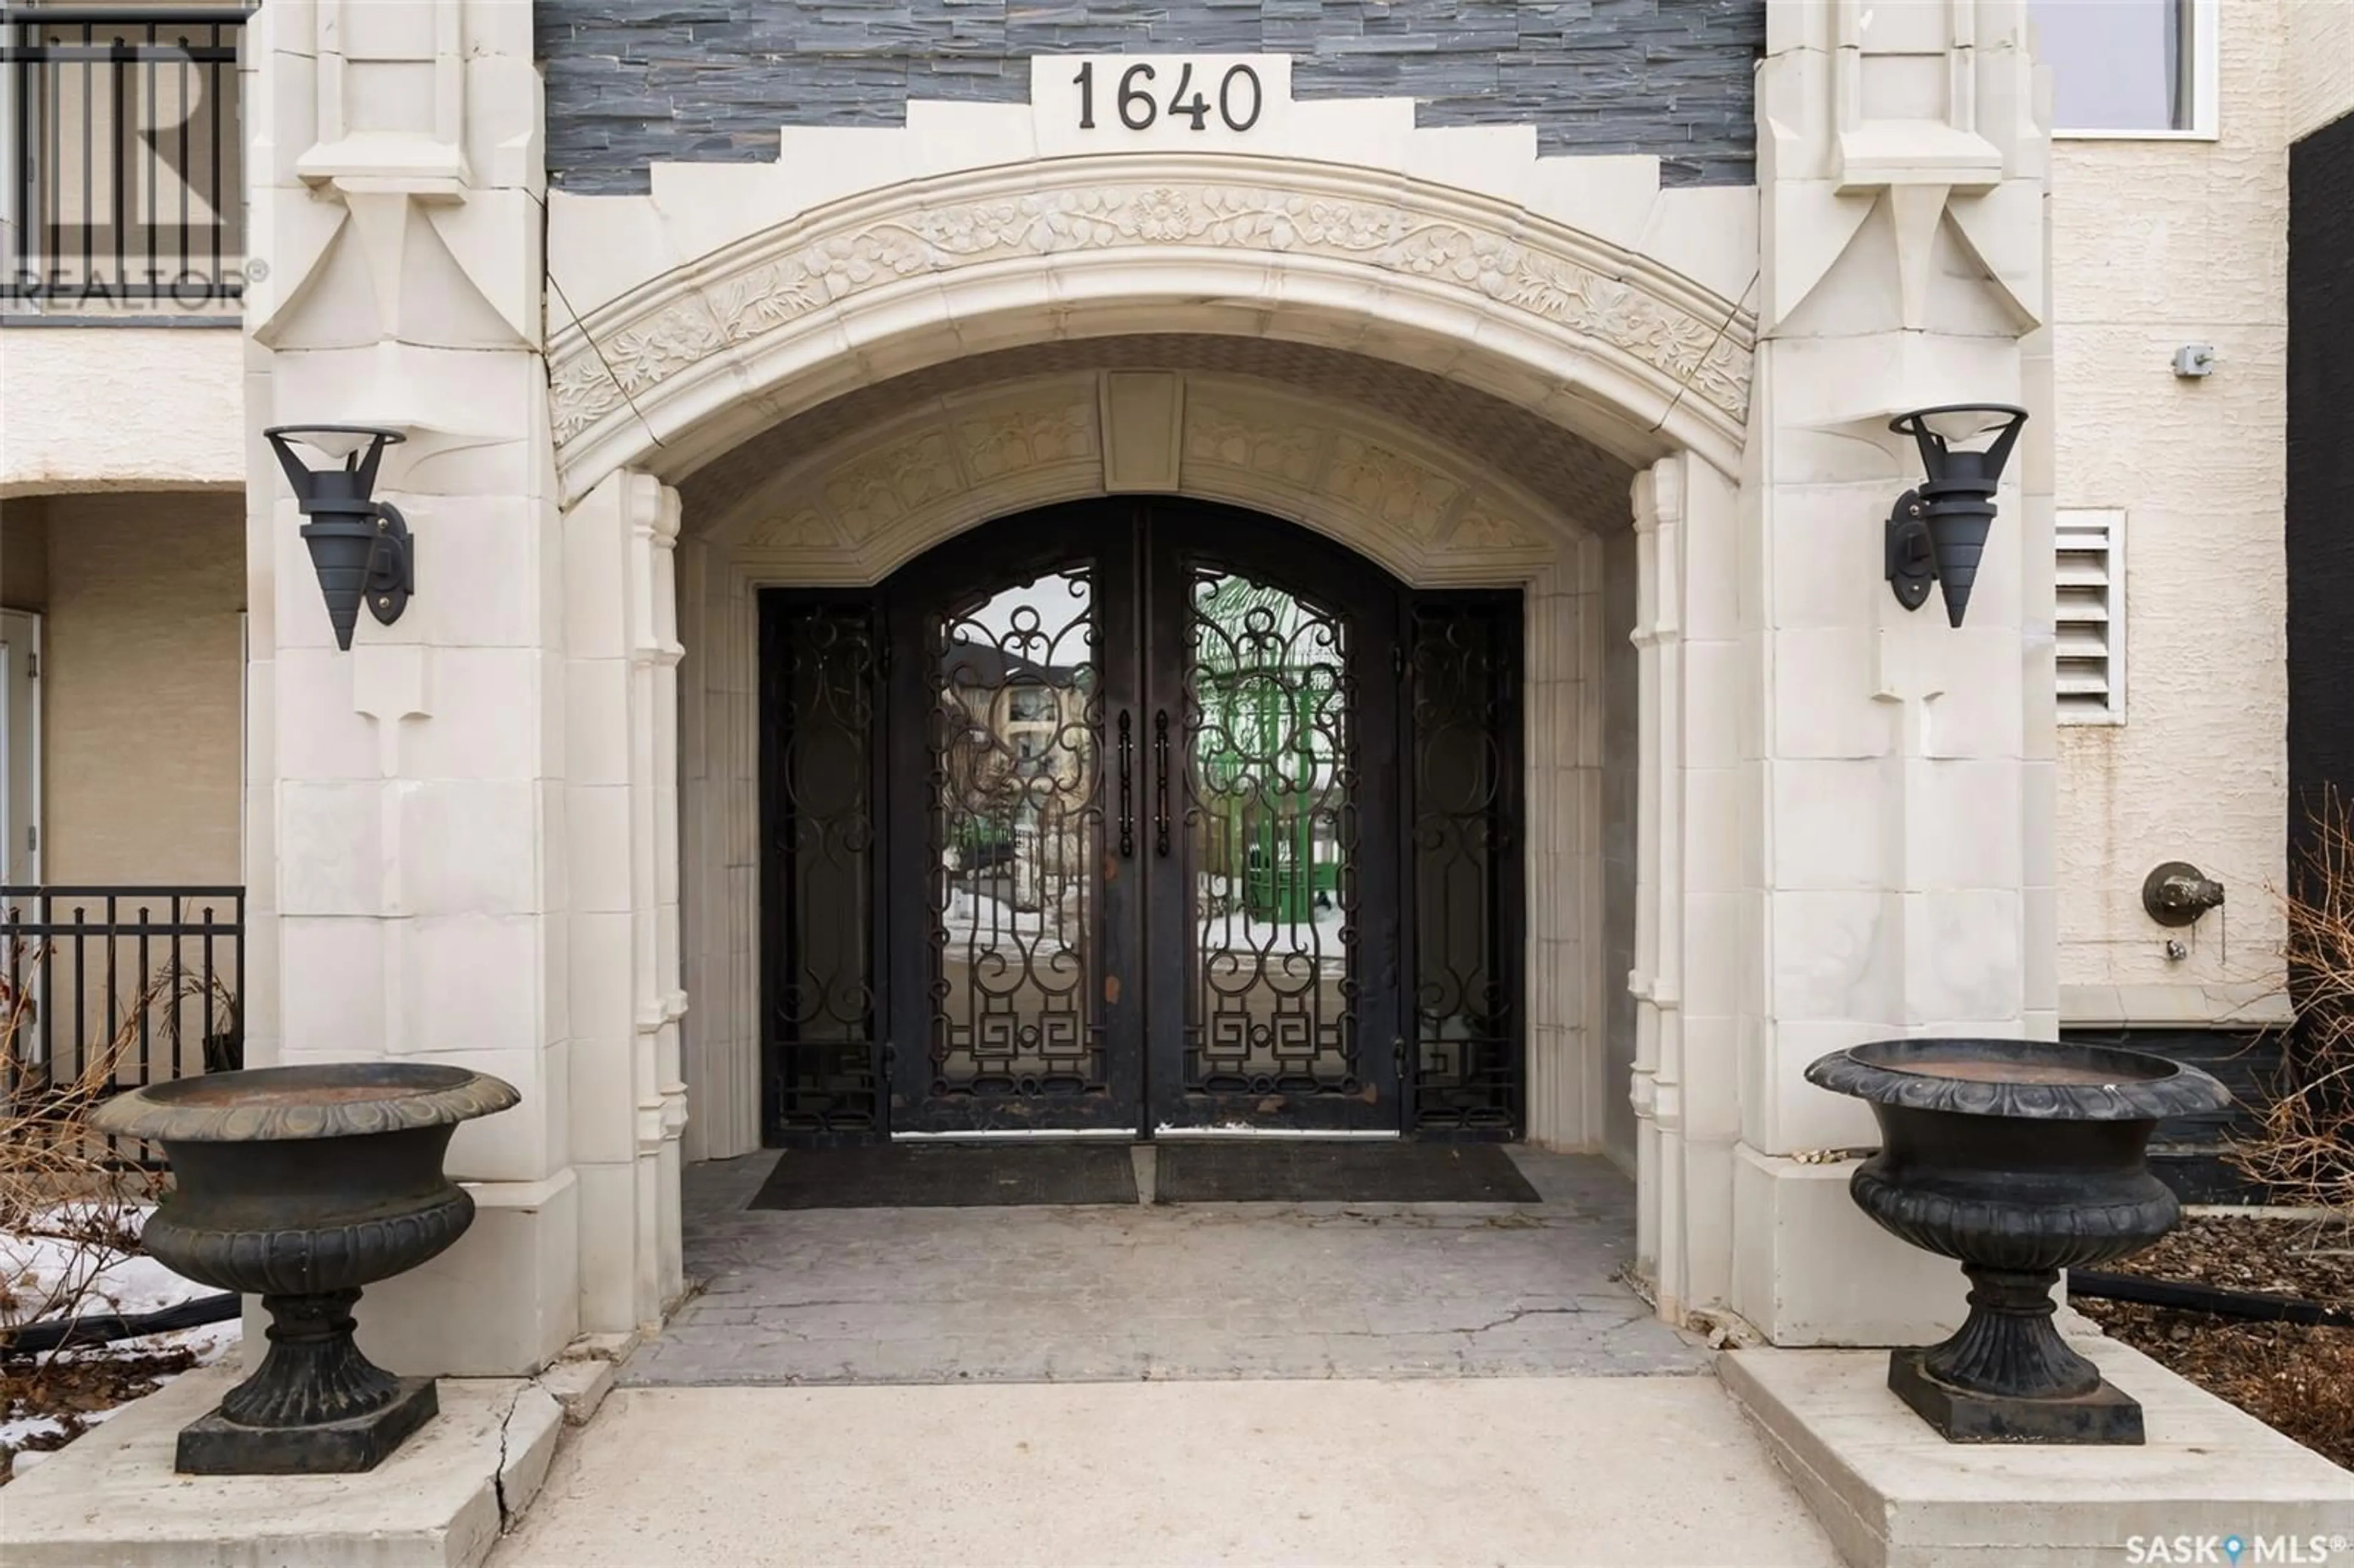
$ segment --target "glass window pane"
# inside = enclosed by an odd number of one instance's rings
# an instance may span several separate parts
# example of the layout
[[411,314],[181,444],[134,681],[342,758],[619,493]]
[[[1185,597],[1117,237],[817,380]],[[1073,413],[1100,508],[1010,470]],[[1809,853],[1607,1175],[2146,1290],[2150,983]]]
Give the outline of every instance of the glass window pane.
[[954,607],[931,628],[936,668],[930,748],[937,801],[934,834],[931,1057],[934,1096],[1035,1097],[1102,1092],[1106,1065],[1094,938],[1101,903],[1105,823],[1098,786],[1100,706],[1095,694],[1097,625],[1090,569],[1080,567],[1012,585]]
[[2055,130],[2146,131],[2190,128],[2191,109],[2187,84],[2190,54],[2189,0],[2030,0],[2039,58],[2052,68]]
[[1187,756],[1180,799],[1194,903],[1192,975],[1186,1001],[1183,1086],[1189,1094],[1319,1094],[1346,1093],[1357,1087],[1355,931],[1353,697],[1346,624],[1338,614],[1278,587],[1207,565],[1195,566],[1190,592],[1190,659],[1185,673]]

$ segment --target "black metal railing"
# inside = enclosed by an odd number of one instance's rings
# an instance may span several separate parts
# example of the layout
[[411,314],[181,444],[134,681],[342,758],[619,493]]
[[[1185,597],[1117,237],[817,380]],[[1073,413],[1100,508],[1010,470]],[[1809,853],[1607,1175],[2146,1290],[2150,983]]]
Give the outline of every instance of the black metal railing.
[[0,68],[6,75],[0,127],[9,269],[0,300],[49,312],[69,312],[140,302],[193,311],[238,300],[244,286],[245,218],[236,57],[249,5],[0,5]]
[[[12,1105],[83,1099],[128,1087],[239,1067],[243,1059],[244,890],[238,886],[53,886],[0,887],[0,1075]],[[121,1151],[145,1161],[153,1150]]]

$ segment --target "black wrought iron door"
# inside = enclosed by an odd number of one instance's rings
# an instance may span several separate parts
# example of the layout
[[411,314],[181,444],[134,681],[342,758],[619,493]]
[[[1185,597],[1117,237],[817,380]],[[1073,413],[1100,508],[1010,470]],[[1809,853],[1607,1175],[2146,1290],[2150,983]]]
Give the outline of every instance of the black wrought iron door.
[[1142,918],[1137,879],[1127,872],[1136,839],[1137,574],[1134,531],[1069,509],[994,524],[927,556],[894,579],[885,603],[892,626],[889,849],[891,978],[890,1127],[896,1132],[1133,1129],[1141,1096],[1142,991],[1133,976]]
[[1146,544],[1146,690],[1151,711],[1153,811],[1148,897],[1149,1087],[1155,1128],[1398,1131],[1398,1076],[1405,1053],[1400,991],[1401,839],[1398,823],[1397,709],[1401,682],[1395,586],[1359,557],[1293,530],[1214,508],[1165,508],[1153,513]]
[[918,561],[889,584],[891,736],[887,770],[890,1128],[900,1133],[1194,1128],[1398,1130],[1402,1030],[1397,712],[1401,676],[1396,588],[1359,557],[1266,520],[1208,506],[1119,501],[1048,510],[988,526]]

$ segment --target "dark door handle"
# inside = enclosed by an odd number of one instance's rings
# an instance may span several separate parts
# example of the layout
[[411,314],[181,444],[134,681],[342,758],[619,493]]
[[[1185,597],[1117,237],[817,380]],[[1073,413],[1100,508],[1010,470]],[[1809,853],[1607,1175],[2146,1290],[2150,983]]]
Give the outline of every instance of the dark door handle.
[[1156,710],[1155,722],[1156,813],[1156,855],[1165,858],[1170,853],[1169,717],[1165,709]]
[[1134,825],[1132,807],[1132,752],[1131,715],[1123,708],[1118,719],[1119,852],[1122,858],[1132,858],[1134,852]]

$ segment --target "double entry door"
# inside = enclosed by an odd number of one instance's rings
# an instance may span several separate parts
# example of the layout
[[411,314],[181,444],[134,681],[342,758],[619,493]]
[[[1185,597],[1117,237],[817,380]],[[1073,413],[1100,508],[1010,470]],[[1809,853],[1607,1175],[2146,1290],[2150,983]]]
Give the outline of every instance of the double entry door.
[[1395,1131],[1405,1026],[1400,950],[1405,839],[1400,827],[1399,694],[1404,680],[1398,586],[1363,558],[1272,520],[1197,503],[1117,499],[1034,512],[966,535],[903,568],[885,588],[882,934],[887,953],[889,1129],[896,1132],[1256,1129]]

